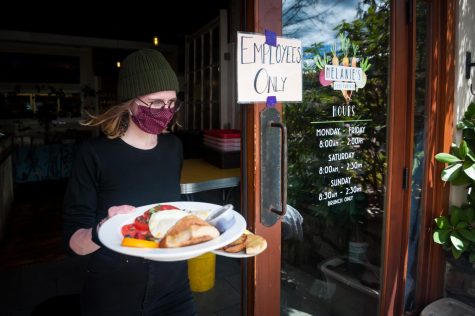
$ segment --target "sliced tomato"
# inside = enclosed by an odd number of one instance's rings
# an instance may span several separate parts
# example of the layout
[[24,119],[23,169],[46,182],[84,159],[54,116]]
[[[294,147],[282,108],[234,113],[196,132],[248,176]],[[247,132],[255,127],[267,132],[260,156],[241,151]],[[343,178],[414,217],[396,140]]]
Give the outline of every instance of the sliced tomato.
[[122,225],[121,232],[124,237],[126,236],[131,237],[135,237],[137,233],[137,229],[136,229],[134,224],[127,224],[123,226]]
[[144,215],[149,217],[154,213],[158,211],[160,211],[160,206],[159,204],[155,206],[145,212]]
[[157,238],[153,237],[152,233],[149,231],[147,232],[141,232],[139,233],[141,234],[137,235],[138,239],[151,240],[155,240],[156,242]]
[[136,227],[135,223],[131,224],[127,224],[123,226],[122,225],[121,232],[124,237],[129,237],[144,240],[153,240],[154,238],[153,236],[148,229],[148,225],[146,230],[140,230]]
[[148,211],[145,211],[143,215],[142,215],[146,220],[148,222],[151,216],[151,214],[150,210],[146,210]]
[[143,240],[155,240],[155,239],[151,233],[150,231],[143,231],[137,230],[137,232],[135,236],[135,238]]
[[157,205],[159,206],[159,210],[161,211],[166,210],[175,210],[176,208],[176,210],[180,209],[172,205],[162,204]]
[[152,214],[158,211],[169,210],[180,209],[172,205],[164,204],[158,204],[143,213],[145,214],[142,215],[147,221],[148,222]]
[[124,225],[121,230],[123,237],[129,237],[142,240],[154,240],[154,238],[151,234],[149,228],[148,223],[152,214],[158,211],[180,209],[172,205],[164,204],[158,204],[150,209],[144,212],[144,214],[136,217],[133,223]]
[[149,228],[148,223],[149,219],[142,215],[135,218],[134,223],[134,225],[137,230],[144,231],[149,231]]

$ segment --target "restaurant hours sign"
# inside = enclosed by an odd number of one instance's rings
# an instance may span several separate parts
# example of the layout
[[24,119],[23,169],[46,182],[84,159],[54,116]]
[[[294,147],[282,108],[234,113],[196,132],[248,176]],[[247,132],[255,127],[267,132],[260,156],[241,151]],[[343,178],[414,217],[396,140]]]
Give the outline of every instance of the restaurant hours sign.
[[301,41],[296,39],[291,39],[275,36],[272,41],[272,36],[260,34],[238,32],[237,45],[237,81],[238,103],[269,102],[269,97],[278,102],[302,102],[302,61],[303,55]]
[[343,103],[333,102],[319,104],[320,114],[317,120],[313,122],[315,129],[316,145],[319,157],[316,167],[320,182],[316,201],[319,206],[333,207],[331,206],[354,204],[357,197],[361,197],[377,191],[376,187],[370,188],[375,181],[368,181],[369,178],[381,178],[376,168],[377,164],[377,158],[381,153],[374,136],[372,117],[364,117],[374,112],[365,110],[365,104],[352,102],[352,97],[365,87],[367,80],[367,73],[371,66],[369,59],[359,54],[359,46],[341,33],[339,50],[336,43],[329,45],[331,56],[324,50],[314,55],[315,76],[320,84],[319,95],[327,95],[329,100],[342,100],[330,91],[339,90],[343,97]]

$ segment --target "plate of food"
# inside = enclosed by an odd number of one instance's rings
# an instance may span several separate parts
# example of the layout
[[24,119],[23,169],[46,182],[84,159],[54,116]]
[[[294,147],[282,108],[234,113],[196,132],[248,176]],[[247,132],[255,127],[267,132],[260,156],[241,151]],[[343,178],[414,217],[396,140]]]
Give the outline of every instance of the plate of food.
[[217,223],[226,225],[214,225],[216,222],[216,215],[211,222],[208,217],[219,214],[218,219],[222,218],[223,206],[215,204],[198,202],[167,202],[137,207],[132,213],[115,215],[102,223],[98,230],[98,236],[103,245],[114,251],[127,255],[136,256],[157,261],[179,261],[189,259],[223,247],[238,239],[246,229],[246,221],[240,214],[228,207],[225,211],[226,220]]
[[239,238],[221,248],[211,251],[218,255],[235,258],[246,258],[253,257],[263,252],[267,247],[267,242],[262,236],[256,235],[246,229],[239,237]]

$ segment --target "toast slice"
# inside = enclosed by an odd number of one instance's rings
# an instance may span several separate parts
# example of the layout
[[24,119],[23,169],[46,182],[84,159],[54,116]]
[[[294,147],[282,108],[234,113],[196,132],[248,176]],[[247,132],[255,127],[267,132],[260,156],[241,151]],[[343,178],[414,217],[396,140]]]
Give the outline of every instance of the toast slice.
[[234,253],[240,252],[240,251],[244,250],[245,246],[246,238],[247,240],[247,236],[246,234],[242,234],[238,239],[231,243],[227,245],[222,248],[225,252]]
[[267,247],[267,242],[263,237],[246,231],[245,233],[241,235],[238,239],[222,248],[226,252],[231,253],[235,253],[243,251],[249,255],[256,255],[264,251]]
[[267,243],[265,239],[259,235],[249,234],[247,237],[245,244],[246,254],[251,255],[256,255],[260,253],[266,249],[267,247]]
[[164,248],[174,248],[192,245],[211,240],[218,237],[220,235],[218,230],[213,226],[195,215],[188,215],[177,221],[174,226],[171,227],[166,234],[160,241],[159,247]]

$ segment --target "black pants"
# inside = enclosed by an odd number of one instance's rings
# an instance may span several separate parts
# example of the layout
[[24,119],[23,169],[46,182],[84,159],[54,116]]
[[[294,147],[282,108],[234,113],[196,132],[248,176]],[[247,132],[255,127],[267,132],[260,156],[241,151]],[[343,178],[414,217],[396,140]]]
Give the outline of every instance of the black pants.
[[121,255],[102,247],[92,255],[88,267],[87,276],[81,296],[81,310],[83,315],[120,315],[133,316],[138,315],[153,316],[189,316],[196,315],[194,304],[188,281],[186,261],[174,262],[159,262],[147,260],[140,258]]

